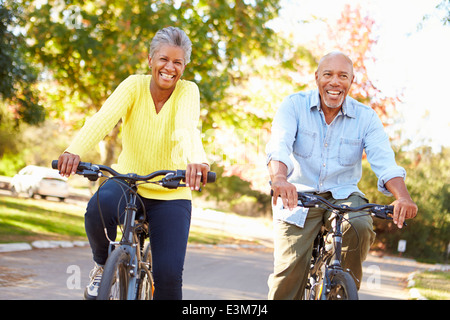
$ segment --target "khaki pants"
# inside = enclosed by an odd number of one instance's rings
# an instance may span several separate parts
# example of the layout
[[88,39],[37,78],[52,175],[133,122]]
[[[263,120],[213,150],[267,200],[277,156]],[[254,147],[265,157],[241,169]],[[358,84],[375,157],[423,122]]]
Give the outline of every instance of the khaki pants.
[[[313,242],[323,224],[328,229],[332,228],[329,219],[331,212],[318,208],[310,208],[303,228],[278,220],[274,220],[274,272],[270,276],[268,281],[269,289],[268,299],[282,300],[302,299],[304,292],[311,259]],[[356,284],[359,290],[362,274],[362,265],[375,238],[375,233],[373,229],[372,217],[368,215],[350,219],[353,228],[344,220],[343,225],[343,240],[342,265],[344,269],[350,269],[354,276],[359,280]],[[369,202],[364,197],[355,193],[345,200],[334,200],[330,193],[319,194],[334,204],[345,204],[351,206],[359,206]],[[351,218],[362,214],[356,212],[347,214],[345,218]]]

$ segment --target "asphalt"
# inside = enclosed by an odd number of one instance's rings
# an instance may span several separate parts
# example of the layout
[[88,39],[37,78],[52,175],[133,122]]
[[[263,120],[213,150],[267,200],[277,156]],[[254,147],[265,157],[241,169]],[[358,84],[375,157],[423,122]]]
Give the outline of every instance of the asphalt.
[[[224,300],[229,299],[264,299],[267,295],[267,278],[273,267],[273,248],[271,219],[244,217],[212,210],[198,208],[193,210],[192,225],[208,229],[218,230],[240,239],[253,241],[257,245],[247,245],[189,246],[185,270],[185,285],[186,299]],[[15,279],[25,278],[32,279],[38,289],[40,283],[51,283],[50,288],[56,288],[58,284],[51,284],[56,273],[51,271],[58,260],[66,264],[59,269],[61,279],[67,278],[69,265],[83,265],[82,283],[88,282],[86,278],[92,265],[90,249],[87,241],[35,241],[31,243],[16,243],[0,244],[0,299],[32,299],[37,296],[41,299],[74,299],[78,295],[73,295],[74,291],[67,295],[67,286],[58,289],[64,292],[54,297],[48,290],[31,296],[24,296],[24,292],[30,289],[29,283],[22,288],[19,280],[17,288],[13,289]],[[421,299],[422,297],[407,287],[416,272],[435,268],[448,270],[449,266],[423,264],[410,259],[392,256],[377,256],[370,253],[363,265],[364,276],[359,294],[362,300],[394,300]],[[23,277],[10,267],[18,263],[25,267],[26,271]],[[77,262],[77,257],[82,260]]]
[[[187,253],[183,278],[183,298],[187,300],[266,300],[268,291],[267,279],[273,269],[273,256],[270,248],[256,248],[219,246],[189,245]],[[90,246],[73,246],[0,253],[0,300],[82,300],[85,285],[88,283],[88,275],[93,265]],[[407,300],[411,298],[411,291],[407,287],[408,277],[416,272],[428,269],[433,266],[418,263],[413,260],[395,257],[378,257],[370,255],[364,263],[364,276],[359,294],[360,300]]]

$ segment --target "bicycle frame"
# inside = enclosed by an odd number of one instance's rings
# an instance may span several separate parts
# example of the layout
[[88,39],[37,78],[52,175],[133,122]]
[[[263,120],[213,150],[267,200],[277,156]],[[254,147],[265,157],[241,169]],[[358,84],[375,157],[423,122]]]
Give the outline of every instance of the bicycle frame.
[[124,222],[123,225],[124,227],[121,240],[118,242],[110,240],[109,253],[110,254],[113,246],[120,246],[120,248],[128,253],[130,257],[129,274],[130,272],[130,280],[128,284],[127,296],[127,300],[135,300],[137,295],[138,281],[138,271],[143,269],[148,272],[148,265],[142,259],[143,244],[140,240],[136,231],[137,212],[137,208],[136,204],[137,196],[135,192],[136,186],[134,182],[130,181],[128,183],[129,190],[126,195],[129,196],[125,210]]
[[[310,285],[313,286],[320,283],[324,279],[324,283],[320,291],[318,296],[314,296],[314,299],[325,299],[330,281],[329,275],[335,270],[343,270],[341,265],[342,249],[342,240],[343,236],[342,229],[343,216],[336,210],[333,210],[329,219],[332,220],[332,229],[328,232],[323,226],[314,243],[312,259],[314,260],[310,271],[309,272],[310,275],[317,275],[321,278],[315,280],[317,282]],[[324,238],[329,233],[333,234],[332,247],[327,247]],[[324,267],[326,267],[322,275],[319,271]],[[330,261],[331,259],[331,263],[327,263]]]

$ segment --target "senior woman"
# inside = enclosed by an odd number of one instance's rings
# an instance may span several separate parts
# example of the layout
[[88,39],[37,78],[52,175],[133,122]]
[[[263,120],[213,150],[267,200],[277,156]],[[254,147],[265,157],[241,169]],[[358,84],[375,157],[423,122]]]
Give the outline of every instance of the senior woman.
[[[74,174],[82,156],[104,138],[122,118],[122,152],[113,168],[122,173],[133,172],[142,175],[158,170],[172,170],[186,168],[186,184],[191,188],[166,189],[154,184],[145,184],[139,187],[138,192],[146,208],[150,229],[155,287],[154,299],[182,299],[182,274],[185,257],[191,217],[191,190],[198,190],[201,185],[206,183],[206,177],[209,167],[197,127],[199,119],[200,108],[198,87],[195,83],[180,79],[190,58],[192,43],[184,32],[177,28],[169,27],[158,31],[152,40],[148,60],[152,75],[131,75],[119,85],[97,113],[87,121],[70,145],[59,158],[58,167],[61,174],[67,177]],[[85,218],[85,228],[93,254],[95,265],[90,275],[90,282],[85,291],[85,299],[95,299],[108,253],[108,241],[105,236],[97,205],[97,193],[88,202]],[[99,201],[110,239],[115,239],[117,230],[117,206],[122,194],[121,188],[114,181],[107,181],[99,193]],[[200,172],[205,178],[202,182]]]

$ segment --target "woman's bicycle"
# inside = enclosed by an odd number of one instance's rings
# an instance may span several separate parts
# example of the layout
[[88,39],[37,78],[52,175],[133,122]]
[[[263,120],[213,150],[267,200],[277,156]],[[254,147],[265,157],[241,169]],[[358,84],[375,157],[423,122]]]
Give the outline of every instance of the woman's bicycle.
[[[113,241],[108,238],[106,228],[104,228],[105,234],[110,243],[108,258],[105,265],[98,293],[97,300],[151,300],[154,292],[150,243],[145,243],[149,236],[148,223],[143,209],[143,215],[138,215],[137,203],[140,199],[137,195],[137,189],[139,184],[150,183],[157,184],[165,188],[174,189],[187,186],[181,182],[185,179],[185,170],[162,170],[143,176],[132,173],[122,174],[107,166],[80,162],[76,173],[87,178],[91,181],[95,181],[102,177],[107,179],[100,185],[99,190],[107,180],[113,180],[121,185],[125,202],[124,222],[121,228],[122,236],[120,241]],[[208,172],[207,183],[214,182],[216,177],[215,172]],[[55,170],[58,166],[58,161],[54,160],[51,165]],[[158,180],[153,180],[158,177],[163,177]],[[104,175],[108,172],[111,176]],[[123,213],[118,211],[118,215]]]
[[344,215],[349,212],[362,212],[361,215],[371,215],[378,218],[392,220],[393,206],[373,204],[369,203],[358,207],[350,207],[346,205],[334,205],[322,197],[306,193],[298,192],[298,199],[301,206],[309,208],[316,207],[321,207],[331,211],[330,219],[332,227],[328,232],[323,225],[314,242],[311,260],[311,264],[304,296],[304,300],[358,300],[358,293],[356,284],[354,279],[348,270],[344,270],[341,265],[342,241],[343,234],[342,227],[342,222],[347,221],[351,224],[350,219],[345,218]]

